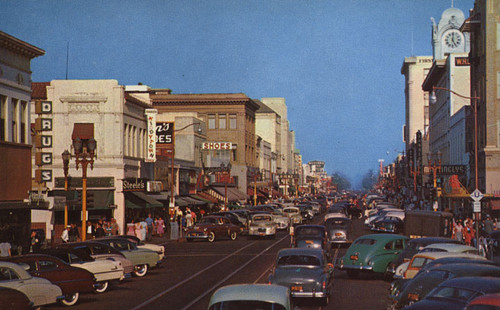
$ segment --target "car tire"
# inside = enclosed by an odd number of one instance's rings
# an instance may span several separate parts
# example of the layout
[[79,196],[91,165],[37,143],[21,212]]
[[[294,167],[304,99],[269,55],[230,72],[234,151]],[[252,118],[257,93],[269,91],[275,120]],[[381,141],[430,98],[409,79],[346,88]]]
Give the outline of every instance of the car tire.
[[75,305],[78,301],[79,297],[79,293],[77,292],[76,292],[72,294],[65,295],[63,300],[62,298],[60,301],[60,303],[65,306],[71,306]]
[[354,279],[358,278],[359,274],[359,271],[357,270],[348,269],[347,271],[346,269],[346,272],[349,278]]
[[109,282],[107,281],[102,281],[104,282],[100,282],[96,283],[94,290],[97,293],[103,293],[107,290],[109,286]]
[[142,277],[146,275],[148,270],[148,265],[146,264],[142,264],[144,265],[136,265],[134,268],[134,275],[138,277]]
[[210,232],[209,231],[207,240],[210,242],[214,242],[215,240],[215,236],[214,232]]
[[235,240],[237,239],[237,232],[233,231],[229,233],[230,239],[234,241]]

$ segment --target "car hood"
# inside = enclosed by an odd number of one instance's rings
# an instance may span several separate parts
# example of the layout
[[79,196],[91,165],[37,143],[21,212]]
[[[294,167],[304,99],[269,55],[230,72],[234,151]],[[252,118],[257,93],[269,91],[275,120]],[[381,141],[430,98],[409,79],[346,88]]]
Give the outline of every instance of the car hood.
[[319,267],[315,268],[296,266],[292,267],[281,267],[276,269],[274,273],[274,283],[278,284],[299,283],[307,283],[316,281],[320,281],[321,277],[324,273],[323,269]]

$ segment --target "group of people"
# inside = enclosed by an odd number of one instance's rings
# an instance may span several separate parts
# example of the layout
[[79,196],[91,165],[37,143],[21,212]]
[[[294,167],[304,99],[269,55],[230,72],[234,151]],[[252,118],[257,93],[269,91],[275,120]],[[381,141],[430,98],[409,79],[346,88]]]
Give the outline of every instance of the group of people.
[[[470,218],[466,218],[465,220],[459,219],[453,221],[453,225],[452,238],[463,242],[467,245],[475,246],[476,229],[474,221]],[[480,236],[486,236],[490,235],[494,231],[499,230],[497,221],[492,219],[488,213],[485,220],[480,222],[478,226],[480,230]]]
[[[88,221],[86,231],[86,239],[91,239],[98,238],[106,236],[119,235],[119,226],[116,219],[112,218],[108,222],[105,218],[101,218],[95,223]],[[61,235],[61,239],[63,243],[71,242],[75,242],[80,240],[80,233],[77,226],[73,223],[65,228]]]
[[127,224],[127,230],[126,234],[129,235],[135,236],[143,241],[150,241],[154,235],[155,236],[163,237],[165,230],[165,224],[163,218],[158,216],[158,217],[153,218],[150,213],[146,218],[142,220],[133,220]]

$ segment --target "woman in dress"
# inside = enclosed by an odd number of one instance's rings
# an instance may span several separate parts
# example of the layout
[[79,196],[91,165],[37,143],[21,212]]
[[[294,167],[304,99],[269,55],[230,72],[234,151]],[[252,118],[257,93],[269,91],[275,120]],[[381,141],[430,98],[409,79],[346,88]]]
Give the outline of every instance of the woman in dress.
[[164,222],[162,218],[160,216],[157,221],[157,235],[160,237],[162,237],[164,233]]
[[140,222],[141,221],[136,221],[135,226],[135,233],[136,237],[140,239],[141,241],[142,239],[142,226]]
[[132,219],[131,223],[127,223],[127,235],[134,236],[135,236],[135,225],[133,220]]

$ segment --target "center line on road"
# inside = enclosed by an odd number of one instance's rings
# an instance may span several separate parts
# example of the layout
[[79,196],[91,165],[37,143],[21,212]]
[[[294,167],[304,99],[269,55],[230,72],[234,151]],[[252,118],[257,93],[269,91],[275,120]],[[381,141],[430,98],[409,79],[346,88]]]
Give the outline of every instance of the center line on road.
[[133,310],[137,310],[142,308],[146,306],[167,293],[173,290],[194,278],[201,274],[207,270],[217,265],[235,255],[250,246],[256,243],[255,241],[251,243],[240,249],[220,260],[216,262],[204,269],[194,274],[190,277],[169,288],[166,290],[156,295],[142,303],[131,309]]

